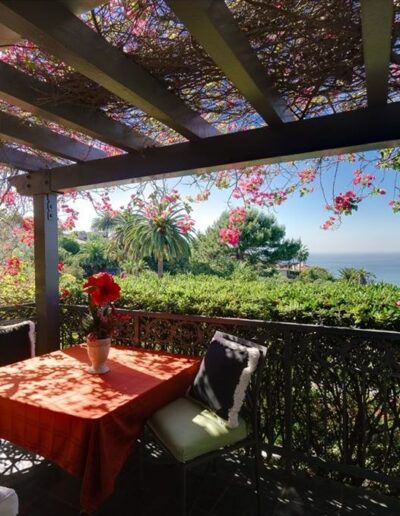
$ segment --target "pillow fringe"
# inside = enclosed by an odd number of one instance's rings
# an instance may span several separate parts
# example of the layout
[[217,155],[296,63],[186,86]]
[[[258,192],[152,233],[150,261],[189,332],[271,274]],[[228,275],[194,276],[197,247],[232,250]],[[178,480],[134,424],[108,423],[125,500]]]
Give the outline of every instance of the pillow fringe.
[[248,359],[247,366],[243,370],[239,382],[235,388],[234,395],[233,404],[228,413],[228,426],[235,429],[239,424],[238,418],[239,412],[243,404],[247,388],[250,382],[251,376],[255,371],[257,367],[260,355],[260,351],[256,348],[246,348],[237,343],[237,349],[245,349],[248,354]]

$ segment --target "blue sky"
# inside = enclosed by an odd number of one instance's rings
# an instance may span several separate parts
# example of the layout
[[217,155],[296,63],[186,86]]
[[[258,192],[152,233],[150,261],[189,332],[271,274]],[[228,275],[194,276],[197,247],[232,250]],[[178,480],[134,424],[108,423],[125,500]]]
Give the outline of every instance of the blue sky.
[[[387,203],[393,198],[393,187],[395,176],[399,172],[387,171],[385,177],[379,186],[387,190],[387,195],[369,198],[360,204],[358,212],[343,218],[343,222],[339,229],[332,231],[325,231],[320,228],[321,224],[328,218],[329,212],[324,209],[325,202],[321,192],[315,192],[300,198],[297,192],[273,212],[280,223],[286,227],[287,237],[300,238],[312,253],[377,253],[400,252],[400,214],[394,215]],[[212,193],[208,201],[194,205],[194,210],[192,215],[196,222],[196,229],[202,231],[219,217],[221,213],[226,207],[228,192],[217,190]],[[345,191],[351,189],[352,172],[357,167],[357,163],[343,163],[340,168],[337,180],[336,192]],[[90,205],[80,200],[77,205],[80,212],[77,228],[88,230],[95,214]],[[113,205],[117,208],[129,200],[130,193],[117,191],[111,194]],[[374,174],[378,178],[382,176],[382,171],[371,168],[368,172]],[[186,187],[181,193],[188,195],[192,192]]]

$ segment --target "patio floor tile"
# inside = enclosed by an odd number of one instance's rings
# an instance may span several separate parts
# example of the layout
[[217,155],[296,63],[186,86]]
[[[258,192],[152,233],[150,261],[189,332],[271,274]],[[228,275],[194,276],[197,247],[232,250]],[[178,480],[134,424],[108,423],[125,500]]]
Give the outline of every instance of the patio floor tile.
[[[265,515],[280,516],[398,516],[400,512],[400,500],[370,493],[365,490],[322,479],[297,475],[288,483],[280,470],[265,467],[263,474],[263,506]],[[20,501],[20,516],[74,516],[79,514],[79,496],[80,482],[49,462],[34,456],[3,441],[0,445],[0,484],[16,488]],[[170,516],[179,515],[179,485],[176,469],[155,445],[147,445],[145,454],[143,480],[140,484],[138,460],[135,454],[128,460],[117,480],[115,492],[103,505],[95,516]],[[245,457],[232,456],[226,459],[220,459],[215,470],[208,465],[193,470],[188,476],[188,504],[190,516],[246,516],[255,514],[256,500],[251,483],[252,473],[251,462]]]

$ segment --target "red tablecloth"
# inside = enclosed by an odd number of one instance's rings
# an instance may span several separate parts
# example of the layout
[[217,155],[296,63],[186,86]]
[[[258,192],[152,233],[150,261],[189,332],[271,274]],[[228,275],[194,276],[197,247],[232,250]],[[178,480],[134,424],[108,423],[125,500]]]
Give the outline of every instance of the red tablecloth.
[[51,460],[72,474],[82,477],[81,506],[88,511],[93,511],[112,493],[116,478],[142,430],[146,419],[159,408],[183,394],[197,372],[199,360],[195,358],[116,346],[111,349],[108,364],[111,370],[104,375],[92,375],[87,372],[88,359],[85,346],[77,346],[64,351],[59,351],[0,368],[0,437],[26,448]]

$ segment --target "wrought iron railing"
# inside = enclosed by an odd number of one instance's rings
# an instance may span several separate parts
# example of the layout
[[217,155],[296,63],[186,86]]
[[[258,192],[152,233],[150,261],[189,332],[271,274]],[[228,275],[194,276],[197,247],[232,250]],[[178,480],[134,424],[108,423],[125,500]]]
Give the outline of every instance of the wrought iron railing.
[[36,309],[34,304],[30,303],[24,303],[26,304],[12,305],[6,305],[0,306],[0,322],[12,322],[18,320],[24,319],[28,319],[33,320],[36,316]]
[[[212,335],[217,329],[255,340],[267,346],[268,356],[265,369],[262,408],[262,427],[267,453],[280,456],[286,469],[302,468],[356,484],[383,484],[392,490],[400,489],[400,333],[287,323],[278,323],[253,320],[132,311],[126,310],[133,317],[118,340],[125,344],[197,355],[203,354]],[[85,307],[63,306],[62,345],[70,345],[84,340],[82,320],[86,311]]]
[[[301,469],[358,485],[379,486],[390,492],[398,492],[400,487],[400,332],[328,327],[301,324],[269,322],[253,320],[145,312],[124,310],[132,316],[118,340],[124,344],[202,356],[214,331],[218,329],[263,343],[269,349],[264,374],[263,397],[261,405],[262,429],[266,450],[270,458],[280,461],[287,470]],[[87,312],[87,307],[62,305],[61,345],[65,347],[85,341],[83,320]]]

